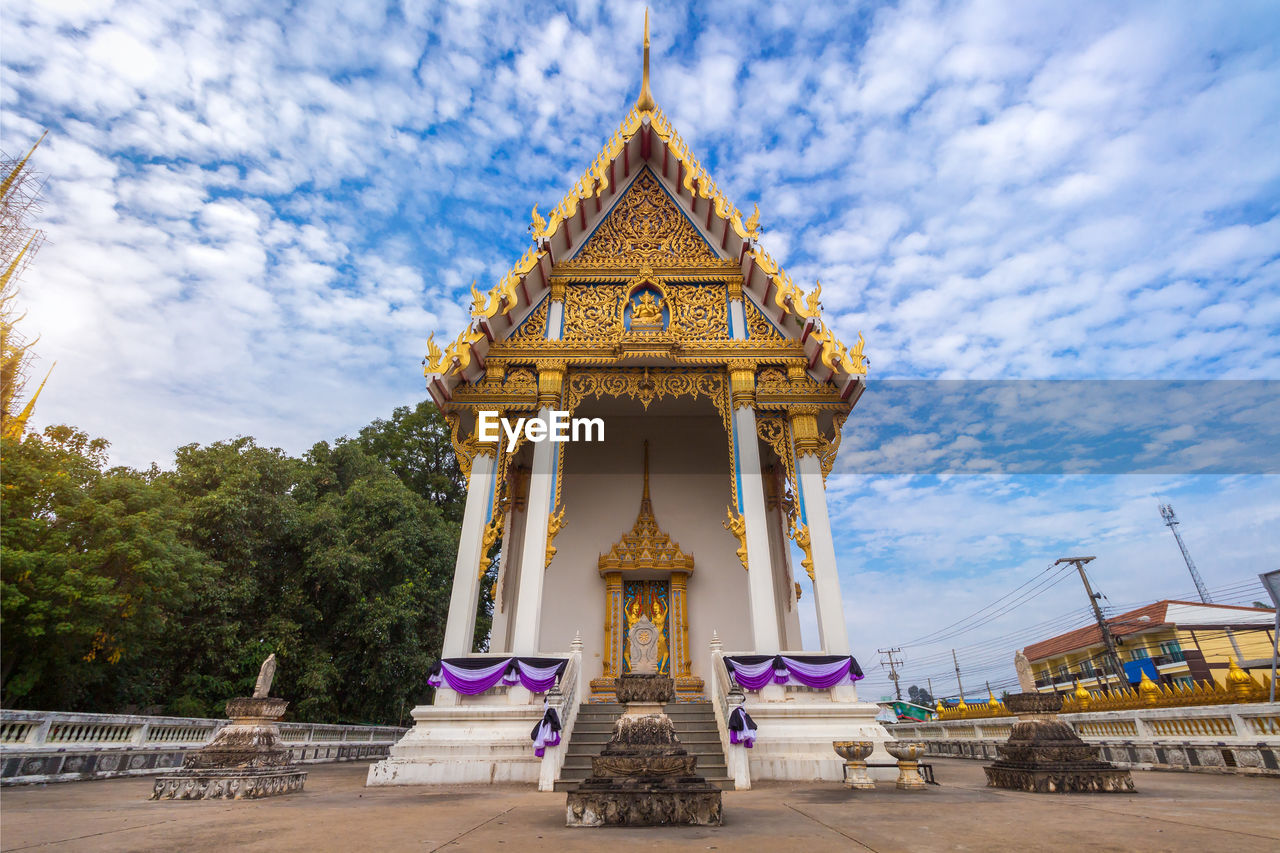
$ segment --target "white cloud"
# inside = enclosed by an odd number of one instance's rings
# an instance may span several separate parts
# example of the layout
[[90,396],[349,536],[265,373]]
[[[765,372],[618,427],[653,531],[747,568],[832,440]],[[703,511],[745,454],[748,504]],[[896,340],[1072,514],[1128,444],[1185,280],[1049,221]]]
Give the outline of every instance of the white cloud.
[[[35,162],[49,177],[42,221],[50,236],[24,283],[27,328],[58,367],[37,409],[38,422],[72,422],[111,439],[121,463],[167,462],[175,445],[248,433],[296,452],[424,397],[418,360],[430,331],[450,338],[465,321],[471,280],[490,285],[527,246],[528,209],[554,205],[612,131],[638,89],[641,3],[538,8],[496,3],[298,4],[292,7],[87,1],[9,4],[0,90],[5,150],[23,151],[44,126],[53,129]],[[1275,205],[1280,171],[1280,19],[1267,4],[1027,4],[979,0],[957,3],[910,2],[857,11],[834,4],[708,4],[653,10],[653,92],[729,197],[745,209],[760,201],[767,248],[805,288],[820,277],[829,322],[847,340],[864,330],[875,376],[978,378],[1275,377],[1280,359],[1280,232]],[[885,478],[864,483],[871,498],[832,480],[833,513],[866,534],[845,569],[848,600],[892,614],[937,588],[910,579],[954,571],[970,585],[946,587],[952,609],[1008,586],[1035,561],[1018,558],[988,577],[975,566],[1076,529],[1115,538],[1148,498],[1124,483],[1077,489],[1069,512],[1051,506],[1067,487],[997,479],[929,482]],[[1240,512],[1272,505],[1253,481],[1198,481]],[[902,439],[902,454],[974,451],[957,431]],[[1236,566],[1259,539],[1243,534],[1229,543]],[[1175,428],[1147,452],[1185,452]],[[1207,498],[1204,514],[1228,530],[1232,522]],[[855,411],[845,456],[859,454]]]

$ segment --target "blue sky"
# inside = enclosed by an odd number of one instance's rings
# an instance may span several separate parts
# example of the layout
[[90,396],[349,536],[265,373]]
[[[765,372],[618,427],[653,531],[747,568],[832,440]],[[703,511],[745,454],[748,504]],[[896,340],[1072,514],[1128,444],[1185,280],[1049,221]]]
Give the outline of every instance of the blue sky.
[[[39,354],[59,364],[37,411],[37,422],[72,422],[111,440],[118,462],[167,464],[176,445],[248,434],[295,452],[424,398],[419,362],[430,331],[450,339],[465,321],[472,278],[490,285],[527,246],[529,208],[556,204],[636,97],[643,4],[293,4],[122,2],[7,3],[3,5],[0,143],[13,154],[50,128],[35,165],[49,176],[43,222],[49,239],[25,279],[26,331],[41,335]],[[760,203],[765,246],[804,287],[821,278],[827,318],[845,341],[864,331],[874,379],[1280,379],[1280,351],[1280,12],[1274,3],[745,3],[653,4],[653,93],[723,190],[744,211]],[[1099,585],[1118,600],[1146,600],[1190,588],[1176,548],[1154,510],[1157,493],[1174,501],[1210,586],[1232,583],[1277,563],[1275,477],[1241,472],[1060,476],[856,470],[874,447],[854,416],[831,494],[855,650],[869,665],[877,646],[906,642],[972,602],[975,610],[1077,545],[1099,551]],[[1056,587],[1009,616],[1028,626],[1084,605],[1082,592]],[[936,439],[907,432],[889,437],[901,457]],[[1180,420],[1167,441],[1188,440]],[[986,642],[980,630],[954,641]]]

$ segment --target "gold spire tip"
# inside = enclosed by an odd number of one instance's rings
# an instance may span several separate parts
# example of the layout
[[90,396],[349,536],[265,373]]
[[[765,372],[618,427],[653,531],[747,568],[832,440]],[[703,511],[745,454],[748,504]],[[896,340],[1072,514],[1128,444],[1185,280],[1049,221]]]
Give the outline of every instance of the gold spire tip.
[[650,75],[649,52],[650,47],[648,10],[646,6],[645,17],[643,47],[643,61],[642,88],[635,107],[642,112],[652,112],[656,106],[650,90]]

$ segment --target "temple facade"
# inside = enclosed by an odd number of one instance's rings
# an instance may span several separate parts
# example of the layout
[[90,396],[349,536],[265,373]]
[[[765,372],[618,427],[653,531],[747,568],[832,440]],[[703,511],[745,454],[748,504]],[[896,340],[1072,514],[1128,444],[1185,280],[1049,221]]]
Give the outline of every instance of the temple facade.
[[[417,726],[370,775],[370,783],[554,779],[554,770],[527,760],[528,722],[556,701],[568,735],[578,705],[613,701],[613,678],[630,669],[627,640],[632,626],[643,619],[659,632],[658,669],[673,676],[679,701],[713,703],[722,731],[734,690],[723,656],[802,653],[798,600],[813,596],[819,630],[815,651],[830,657],[851,654],[824,485],[834,463],[843,427],[865,385],[862,337],[850,349],[822,322],[819,285],[806,294],[760,246],[759,209],[747,218],[722,194],[655,103],[649,89],[647,22],[641,96],[580,180],[547,216],[532,212],[533,245],[487,294],[473,288],[472,321],[447,347],[430,341],[425,372],[429,394],[446,415],[469,488],[442,657],[463,664],[465,658],[569,660],[560,687],[544,698],[514,683],[474,696],[441,686],[432,705],[414,709]],[[851,679],[824,691],[770,684],[745,701],[762,728],[757,752],[739,759],[737,777],[839,778],[840,763],[829,742],[862,734],[883,740],[873,705],[859,702]],[[593,420],[603,427],[603,441],[584,422],[578,440],[485,439],[480,418],[537,419],[554,432],[558,418]],[[493,627],[484,656],[472,650],[478,602],[492,593]],[[485,578],[492,546],[500,541],[500,567],[491,588]]]

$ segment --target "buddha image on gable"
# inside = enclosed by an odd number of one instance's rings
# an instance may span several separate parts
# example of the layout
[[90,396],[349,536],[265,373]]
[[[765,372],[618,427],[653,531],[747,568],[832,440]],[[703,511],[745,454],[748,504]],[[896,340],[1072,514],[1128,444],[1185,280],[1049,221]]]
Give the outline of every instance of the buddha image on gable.
[[632,327],[655,328],[661,328],[663,324],[662,307],[659,299],[651,290],[643,290],[634,305],[632,311]]

